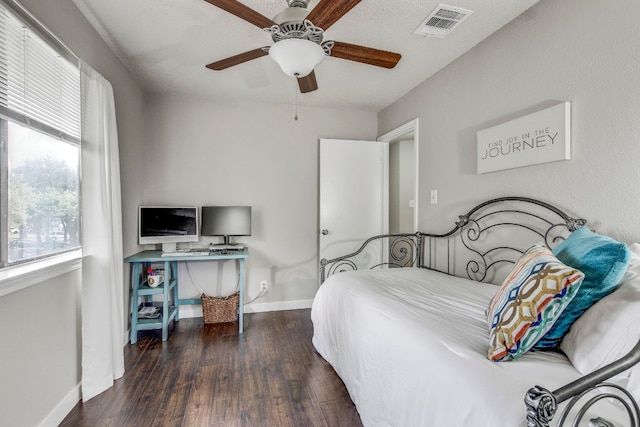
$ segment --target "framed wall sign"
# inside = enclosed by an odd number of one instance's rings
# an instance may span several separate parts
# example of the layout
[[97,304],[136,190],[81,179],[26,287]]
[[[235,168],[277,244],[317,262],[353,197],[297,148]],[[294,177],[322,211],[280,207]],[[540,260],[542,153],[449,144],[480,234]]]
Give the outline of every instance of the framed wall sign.
[[570,159],[570,102],[562,102],[551,107],[536,112],[477,132],[477,169],[479,174],[525,166]]

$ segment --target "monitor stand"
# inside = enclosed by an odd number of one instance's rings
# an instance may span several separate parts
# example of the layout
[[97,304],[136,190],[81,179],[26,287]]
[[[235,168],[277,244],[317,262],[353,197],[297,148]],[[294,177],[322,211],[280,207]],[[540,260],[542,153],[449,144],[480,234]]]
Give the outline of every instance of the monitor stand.
[[221,243],[214,243],[210,244],[211,247],[215,247],[217,246],[224,247],[228,247],[237,245],[238,244],[234,243],[232,237],[228,235],[224,235],[223,238],[223,242]]
[[173,243],[162,243],[162,252],[177,252],[177,245],[174,241]]
[[231,250],[242,250],[245,246],[241,243],[237,243],[232,240],[231,236],[225,235],[223,243],[219,243],[215,244],[214,243],[210,244],[209,249],[212,250],[224,250],[222,251]]

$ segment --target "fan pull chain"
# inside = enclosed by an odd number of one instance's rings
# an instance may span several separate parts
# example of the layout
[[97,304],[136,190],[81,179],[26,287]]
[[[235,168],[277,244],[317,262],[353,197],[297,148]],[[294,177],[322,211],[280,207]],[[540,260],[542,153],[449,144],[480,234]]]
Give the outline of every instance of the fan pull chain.
[[294,120],[297,121],[298,119],[297,108],[298,94],[297,83],[297,79],[293,81],[295,82],[294,86],[294,102],[293,106],[294,110]]

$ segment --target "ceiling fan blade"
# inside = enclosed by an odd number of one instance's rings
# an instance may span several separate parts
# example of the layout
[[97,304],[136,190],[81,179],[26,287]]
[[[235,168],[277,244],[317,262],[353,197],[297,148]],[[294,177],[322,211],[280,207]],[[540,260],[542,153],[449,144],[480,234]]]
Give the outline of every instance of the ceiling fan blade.
[[268,52],[263,48],[259,48],[249,51],[230,57],[206,65],[206,67],[212,70],[221,70],[246,62],[253,59],[268,55]]
[[318,87],[314,71],[313,71],[305,77],[297,78],[301,94],[302,93],[306,93],[314,91],[318,89]]
[[338,58],[364,63],[389,69],[394,68],[401,58],[400,54],[352,44],[336,41],[331,51],[331,56]]
[[270,27],[277,24],[275,22],[236,0],[204,0],[209,3],[234,15],[262,29]]
[[314,7],[306,18],[316,26],[321,28],[326,31],[327,29],[359,3],[362,0],[321,0],[319,4]]

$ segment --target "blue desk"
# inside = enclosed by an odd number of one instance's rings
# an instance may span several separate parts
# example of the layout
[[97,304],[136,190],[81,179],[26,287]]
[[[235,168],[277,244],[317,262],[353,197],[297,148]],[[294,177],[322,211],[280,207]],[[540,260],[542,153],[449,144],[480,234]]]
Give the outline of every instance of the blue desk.
[[[168,337],[168,326],[171,320],[179,321],[179,305],[192,304],[201,304],[201,298],[187,299],[178,299],[178,262],[194,262],[232,260],[237,259],[239,263],[239,334],[243,333],[244,295],[244,261],[249,257],[248,248],[242,250],[222,252],[218,251],[213,251],[203,256],[178,256],[162,257],[162,251],[149,250],[140,252],[123,260],[132,265],[131,272],[132,299],[131,304],[132,309],[131,324],[131,343],[135,344],[137,340],[137,334],[139,330],[162,329],[162,340],[166,341]],[[163,294],[162,309],[162,316],[157,319],[137,319],[139,297],[149,298],[156,294]],[[145,265],[152,263],[164,263],[164,282],[154,289],[146,284]]]

